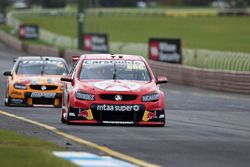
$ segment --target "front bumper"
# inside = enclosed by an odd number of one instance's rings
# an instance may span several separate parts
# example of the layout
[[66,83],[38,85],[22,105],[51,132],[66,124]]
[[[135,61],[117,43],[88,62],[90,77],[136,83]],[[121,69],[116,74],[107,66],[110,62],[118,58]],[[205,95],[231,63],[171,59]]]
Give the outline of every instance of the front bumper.
[[61,106],[61,102],[62,94],[60,93],[42,92],[25,92],[23,97],[11,97],[10,95],[9,100],[10,105],[21,106],[26,106],[43,107],[59,107]]
[[146,110],[146,107],[143,105],[121,105],[93,104],[89,109],[83,108],[70,108],[70,109],[67,116],[69,117],[68,122],[74,124],[98,124],[121,125],[129,125],[150,126],[164,126],[165,124],[165,113],[164,109],[158,109],[160,108],[154,109]]

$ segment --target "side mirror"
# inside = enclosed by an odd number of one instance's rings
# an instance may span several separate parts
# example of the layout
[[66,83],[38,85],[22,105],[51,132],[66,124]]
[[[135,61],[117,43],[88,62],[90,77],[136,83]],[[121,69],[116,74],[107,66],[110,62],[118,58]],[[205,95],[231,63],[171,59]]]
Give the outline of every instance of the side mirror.
[[73,82],[73,79],[72,79],[68,77],[63,77],[59,80],[66,82]]
[[166,77],[162,76],[157,76],[157,79],[156,84],[168,83],[168,79]]
[[11,72],[9,71],[5,72],[2,74],[5,76],[12,76]]

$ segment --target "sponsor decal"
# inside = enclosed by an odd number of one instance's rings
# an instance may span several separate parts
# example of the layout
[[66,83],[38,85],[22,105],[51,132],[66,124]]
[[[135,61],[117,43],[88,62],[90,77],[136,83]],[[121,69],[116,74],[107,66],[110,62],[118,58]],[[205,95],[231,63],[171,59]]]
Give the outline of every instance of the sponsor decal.
[[23,24],[19,26],[19,39],[38,39],[39,37],[39,27],[36,25]]
[[[87,64],[114,64],[114,63],[119,64],[123,64],[138,65],[144,65],[144,62],[140,61],[123,60],[84,60],[84,63]],[[99,59],[104,59],[101,57],[99,57]],[[96,59],[95,57],[94,59]]]
[[48,84],[53,84],[53,80],[50,78],[48,78],[47,81]]
[[38,84],[36,80],[34,78],[31,83],[33,85],[37,85]]
[[136,83],[127,81],[102,81],[100,82],[96,82],[94,86],[98,88],[98,89],[110,91],[132,91],[140,88],[140,85]]
[[158,101],[160,97],[160,94],[156,93],[152,93],[154,94],[149,94],[142,96],[142,100],[143,102],[147,102]]
[[31,98],[43,98],[41,97],[46,98],[55,98],[56,94],[57,93],[51,93],[37,92],[32,92],[31,94]]
[[[139,61],[123,60],[84,60],[83,64],[87,64],[85,65],[92,64],[98,64],[103,65],[101,64],[107,65],[111,65],[109,64],[114,65],[112,64],[126,65],[126,69],[129,70],[145,70],[146,68],[145,64],[143,63],[145,62]],[[102,59],[101,57],[100,59]]]
[[157,112],[153,112],[145,111],[142,119],[144,121],[148,121],[152,119],[157,118],[156,113]]
[[[21,62],[20,65],[33,64],[44,64],[45,62],[44,60],[25,60]],[[46,60],[46,65],[47,64],[51,64],[59,66],[63,65],[63,62],[60,61]]]
[[101,123],[108,124],[123,124],[126,125],[124,124],[128,125],[132,125],[135,123],[132,121],[104,121]]
[[176,63],[181,64],[182,62],[181,44],[181,40],[179,39],[166,39],[152,38],[150,39],[149,40],[149,58],[156,61],[160,61],[172,63]]
[[32,80],[30,79],[20,79],[20,83],[23,84],[28,84],[32,82]]
[[93,120],[94,118],[92,114],[92,112],[89,108],[89,110],[85,110],[79,111],[78,117],[82,117],[87,119],[88,120]]
[[22,99],[10,99],[10,102],[13,103],[17,104],[21,104],[25,101]]
[[93,109],[97,111],[103,111],[118,112],[139,112],[137,111],[141,110],[142,107],[139,105],[117,105],[101,104],[96,104],[98,105],[93,105]]
[[108,35],[106,34],[84,34],[83,39],[84,37],[84,50],[89,51],[100,52],[104,53],[108,53],[109,51],[108,39]]

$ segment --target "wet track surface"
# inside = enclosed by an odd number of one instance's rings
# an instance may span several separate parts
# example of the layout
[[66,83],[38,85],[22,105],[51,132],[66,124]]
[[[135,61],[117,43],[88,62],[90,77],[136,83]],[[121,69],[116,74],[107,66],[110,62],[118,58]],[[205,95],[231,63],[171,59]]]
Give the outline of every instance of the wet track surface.
[[[18,53],[0,44],[0,62],[1,84],[0,91],[1,95],[0,110],[5,111],[53,126],[65,132],[93,142],[102,146],[106,146],[114,150],[143,160],[152,163],[168,167],[178,167],[182,166],[203,167],[217,166],[222,167],[240,166],[245,167],[250,165],[250,95],[243,95],[210,91],[189,87],[180,86],[169,84],[161,87],[162,90],[166,92],[167,126],[158,128],[144,127],[103,126],[95,126],[67,125],[60,123],[60,109],[42,108],[6,107],[3,105],[5,88],[6,88],[5,78],[2,73],[11,69],[13,58],[22,55],[26,55],[23,53]],[[19,121],[15,121],[4,116],[0,115],[0,128],[11,129],[30,135],[34,135],[51,141],[61,145],[65,144],[66,140],[55,136],[51,133],[45,131],[41,128],[34,126],[30,127],[26,124]],[[76,144],[70,150],[77,150],[94,151],[94,150]]]

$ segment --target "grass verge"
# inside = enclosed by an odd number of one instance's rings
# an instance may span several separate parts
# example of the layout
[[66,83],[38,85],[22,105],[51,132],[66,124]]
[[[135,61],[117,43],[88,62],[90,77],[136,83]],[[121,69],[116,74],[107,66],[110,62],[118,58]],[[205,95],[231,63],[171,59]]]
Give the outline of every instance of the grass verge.
[[[108,16],[86,15],[84,28],[85,32],[96,32],[109,34],[110,41],[127,42],[133,42],[146,43],[149,37],[159,37],[180,38],[182,39],[184,48],[202,48],[214,50],[227,51],[250,52],[250,46],[249,48],[250,39],[247,34],[250,34],[250,17],[217,17],[219,16],[212,17],[208,16],[196,17],[166,17],[144,16],[138,16],[134,15],[126,16]],[[72,37],[76,37],[77,27],[75,16],[57,16],[30,15],[26,16],[19,16],[18,18],[23,22],[37,24],[43,28],[56,33]]]
[[65,160],[55,157],[52,153],[52,151],[60,150],[64,150],[63,149],[53,144],[33,137],[29,137],[18,134],[14,132],[3,130],[0,129],[0,158],[1,166],[6,167],[17,167],[15,166],[24,167],[43,167],[47,166],[52,167],[76,167],[76,166]]

